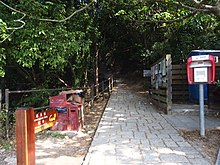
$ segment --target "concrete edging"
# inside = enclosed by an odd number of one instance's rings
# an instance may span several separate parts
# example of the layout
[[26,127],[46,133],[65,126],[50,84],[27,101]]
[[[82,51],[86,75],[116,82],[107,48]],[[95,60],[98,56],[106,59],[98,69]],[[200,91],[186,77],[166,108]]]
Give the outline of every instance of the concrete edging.
[[219,147],[218,154],[216,160],[216,161],[215,165],[220,165],[220,149]]

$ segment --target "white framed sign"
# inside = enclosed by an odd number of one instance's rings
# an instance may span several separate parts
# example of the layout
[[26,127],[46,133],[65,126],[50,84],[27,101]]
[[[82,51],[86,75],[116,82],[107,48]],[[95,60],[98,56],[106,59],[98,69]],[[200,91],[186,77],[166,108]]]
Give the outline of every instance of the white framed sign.
[[151,70],[143,70],[143,77],[151,77]]
[[198,61],[205,60],[209,60],[209,55],[200,55],[198,56],[192,56],[192,61]]
[[208,82],[208,68],[194,68],[194,82],[197,83],[204,83]]

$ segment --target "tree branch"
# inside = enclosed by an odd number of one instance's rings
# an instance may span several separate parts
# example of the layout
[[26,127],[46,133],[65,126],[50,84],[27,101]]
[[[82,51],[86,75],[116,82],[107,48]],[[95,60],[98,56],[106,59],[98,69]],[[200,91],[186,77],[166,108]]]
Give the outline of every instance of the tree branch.
[[[23,17],[17,20],[15,21],[20,22],[21,22],[21,19],[22,19],[26,16],[30,17],[30,18],[41,21],[51,22],[55,22],[59,23],[64,22],[68,20],[73,17],[73,16],[79,12],[80,12],[84,10],[89,7],[92,3],[92,2],[78,10],[74,11],[71,15],[61,20],[54,19],[50,19],[36,18],[23,12],[13,8],[1,1],[0,2],[0,3],[7,7],[8,8],[18,13],[23,14]],[[23,21],[22,22],[23,24]]]
[[18,22],[22,23],[22,25],[18,27],[14,27],[6,28],[8,30],[17,30],[23,28],[25,25],[26,23],[21,19],[24,19],[26,15],[25,13],[15,9],[11,7],[4,3],[5,2],[0,1],[1,5],[2,4],[13,11],[14,11],[23,15],[22,17],[16,20],[14,20],[14,22]]
[[216,5],[212,5],[206,4],[206,1],[202,1],[192,0],[191,1],[193,5],[194,6],[191,6],[187,5],[182,2],[178,1],[170,2],[166,2],[163,0],[154,0],[156,1],[149,0],[144,1],[147,2],[158,2],[166,4],[171,4],[181,7],[185,9],[187,9],[193,12],[196,11],[198,13],[203,13],[212,14],[216,16],[218,20],[219,19],[220,21],[220,0],[217,0],[215,4]]
[[22,16],[20,19],[14,20],[14,22],[18,22],[22,23],[22,25],[18,27],[10,27],[5,29],[10,30],[16,30],[20,29],[24,27],[26,23],[22,20],[26,15]]
[[12,35],[15,31],[14,29],[9,35],[2,40],[1,39],[0,43],[2,43]]
[[74,11],[71,15],[61,20],[51,19],[34,18],[33,16],[29,15],[22,11],[16,9],[12,7],[1,1],[0,2],[1,4],[13,11],[17,13],[19,13],[23,15],[22,17],[16,20],[14,20],[14,22],[18,22],[22,24],[21,26],[15,27],[9,27],[5,29],[9,30],[13,30],[9,35],[2,40],[1,39],[0,43],[2,43],[12,35],[15,31],[23,28],[26,24],[23,20],[27,15],[28,17],[36,20],[50,22],[54,22],[61,23],[66,21],[72,18],[73,16],[89,7],[92,3],[92,2],[78,10]]
[[14,11],[21,14],[26,15],[25,13],[13,8],[1,1],[0,2],[2,4],[13,11]]
[[75,11],[69,16],[64,19],[60,20],[53,19],[49,19],[35,18],[34,19],[41,21],[54,22],[61,23],[66,21],[72,17],[79,12],[83,11],[84,10],[89,7],[92,3],[93,2],[90,3],[87,5],[78,10]]
[[201,2],[196,0],[192,0],[193,4],[194,2],[195,7],[187,6],[180,2],[179,2],[183,7],[187,9],[187,8],[192,11],[197,11],[201,13],[206,13],[215,15],[219,20],[220,18],[220,0],[217,0],[215,4],[216,5],[210,5],[205,3],[205,1],[201,1]]

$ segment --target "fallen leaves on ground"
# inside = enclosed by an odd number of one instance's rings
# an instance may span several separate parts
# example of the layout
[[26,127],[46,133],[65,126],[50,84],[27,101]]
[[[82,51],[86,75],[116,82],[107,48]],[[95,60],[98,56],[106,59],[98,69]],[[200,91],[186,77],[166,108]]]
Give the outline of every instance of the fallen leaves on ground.
[[197,146],[202,150],[205,151],[206,154],[211,157],[213,162],[217,161],[216,160],[216,157],[218,153],[218,151],[220,147],[220,129],[212,129],[208,130],[208,128],[205,132],[205,137],[201,137],[200,135],[200,131],[198,130],[188,131],[190,130],[181,130],[181,132],[182,136],[190,142],[191,142]]

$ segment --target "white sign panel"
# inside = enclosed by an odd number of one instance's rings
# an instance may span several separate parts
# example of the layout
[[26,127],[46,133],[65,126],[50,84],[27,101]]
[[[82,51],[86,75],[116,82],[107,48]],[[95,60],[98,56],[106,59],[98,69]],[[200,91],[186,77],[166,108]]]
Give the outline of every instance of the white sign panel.
[[194,68],[194,82],[197,83],[195,82],[200,83],[204,83],[208,82],[208,72],[207,68]]
[[209,60],[209,55],[199,55],[197,56],[192,56],[192,61],[196,61],[205,60]]
[[190,68],[203,67],[211,67],[212,66],[211,61],[195,61],[191,62],[189,66]]
[[151,70],[143,70],[143,77],[151,77]]

